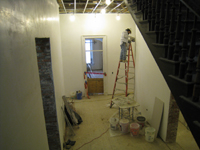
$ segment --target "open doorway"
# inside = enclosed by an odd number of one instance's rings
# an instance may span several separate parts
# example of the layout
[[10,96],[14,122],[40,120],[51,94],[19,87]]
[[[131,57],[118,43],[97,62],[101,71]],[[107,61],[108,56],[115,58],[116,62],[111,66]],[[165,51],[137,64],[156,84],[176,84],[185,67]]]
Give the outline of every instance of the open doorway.
[[104,82],[105,84],[105,78],[104,74],[106,69],[105,64],[105,48],[104,37],[93,37],[95,36],[89,37],[85,36],[83,39],[84,47],[84,65],[85,71],[83,72],[87,72],[88,93],[90,95],[96,95],[105,94],[105,88]]

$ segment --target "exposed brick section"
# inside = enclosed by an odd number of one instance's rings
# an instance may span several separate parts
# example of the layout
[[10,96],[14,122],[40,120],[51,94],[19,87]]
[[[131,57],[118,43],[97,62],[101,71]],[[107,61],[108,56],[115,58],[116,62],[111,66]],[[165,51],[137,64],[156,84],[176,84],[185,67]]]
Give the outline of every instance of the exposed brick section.
[[168,124],[167,131],[167,135],[166,142],[174,142],[176,141],[177,131],[178,126],[179,114],[179,108],[173,96],[171,94],[169,109]]
[[59,150],[61,149],[59,133],[58,126],[56,108],[55,97],[54,88],[52,71],[51,58],[50,43],[50,39],[48,38],[36,38],[36,47],[38,63],[39,73],[40,77],[41,91],[42,95],[44,112],[46,127],[48,139],[49,149],[52,150]]

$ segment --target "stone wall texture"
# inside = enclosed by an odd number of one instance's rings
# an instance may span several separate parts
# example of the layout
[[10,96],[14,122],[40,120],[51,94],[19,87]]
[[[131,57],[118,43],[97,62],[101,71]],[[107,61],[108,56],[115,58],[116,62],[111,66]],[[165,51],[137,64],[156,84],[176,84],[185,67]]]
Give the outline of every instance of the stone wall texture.
[[178,126],[179,116],[179,111],[180,111],[178,106],[173,96],[171,94],[171,98],[169,108],[168,124],[167,131],[167,135],[166,142],[174,142],[176,141],[177,133]]
[[43,103],[44,112],[46,127],[48,139],[49,149],[52,150],[60,150],[61,148],[59,133],[58,127],[57,116],[55,98],[54,87],[52,70],[51,59],[50,40],[49,38],[37,38],[35,39],[36,43],[36,47],[38,64],[40,80],[41,87],[41,91]]

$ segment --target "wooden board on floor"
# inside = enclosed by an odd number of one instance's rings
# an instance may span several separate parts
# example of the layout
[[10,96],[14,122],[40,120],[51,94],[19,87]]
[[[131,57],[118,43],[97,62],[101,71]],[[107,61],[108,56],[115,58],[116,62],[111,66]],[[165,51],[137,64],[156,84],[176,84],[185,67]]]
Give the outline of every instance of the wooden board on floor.
[[156,97],[155,99],[153,111],[152,117],[150,121],[149,120],[150,125],[156,129],[155,136],[156,138],[160,127],[161,120],[163,112],[163,110],[164,102],[159,99]]

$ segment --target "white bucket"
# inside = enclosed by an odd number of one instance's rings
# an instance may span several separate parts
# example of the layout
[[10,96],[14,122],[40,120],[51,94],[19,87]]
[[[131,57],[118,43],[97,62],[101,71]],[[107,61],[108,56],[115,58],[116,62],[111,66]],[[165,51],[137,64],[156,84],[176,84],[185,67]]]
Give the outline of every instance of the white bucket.
[[74,99],[76,98],[76,92],[71,92],[70,95],[71,98]]
[[110,121],[110,129],[113,130],[117,130],[119,125],[119,119],[117,118],[110,118],[109,123]]
[[153,142],[155,137],[155,128],[151,127],[146,127],[145,130],[145,140],[149,142]]
[[124,119],[120,120],[120,122],[121,132],[124,133],[124,134],[129,132],[129,120],[127,119]]

